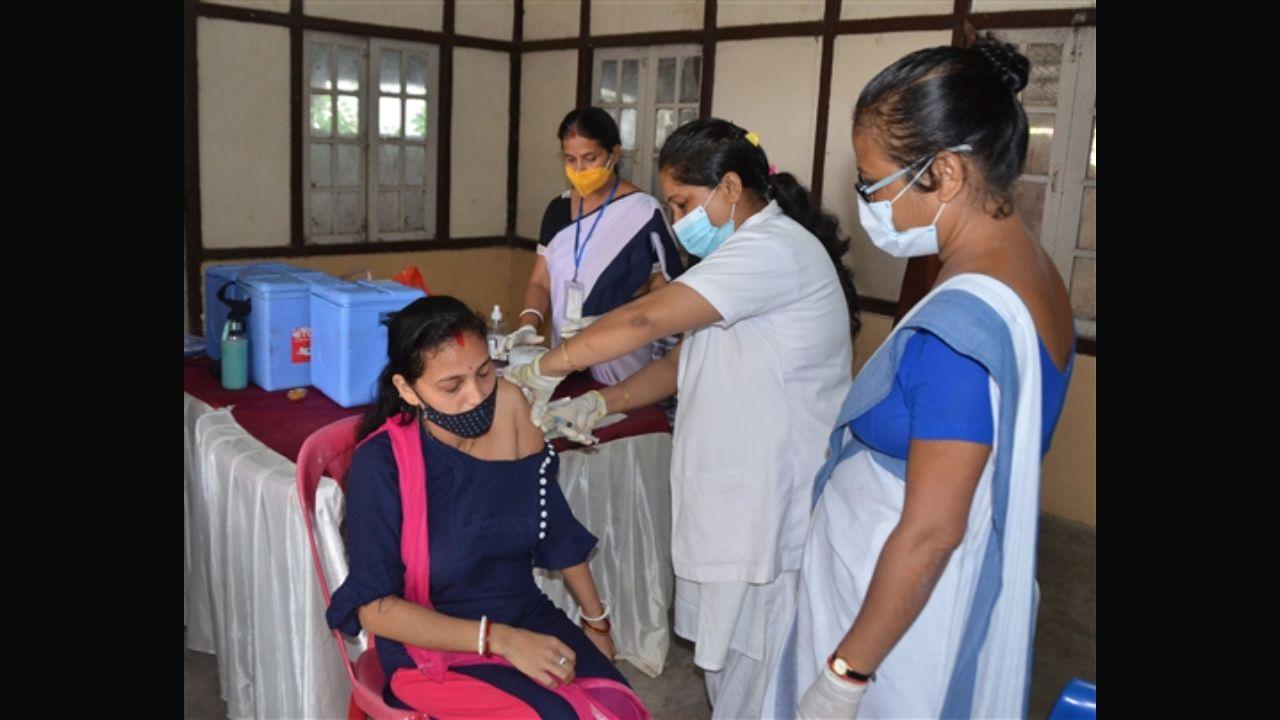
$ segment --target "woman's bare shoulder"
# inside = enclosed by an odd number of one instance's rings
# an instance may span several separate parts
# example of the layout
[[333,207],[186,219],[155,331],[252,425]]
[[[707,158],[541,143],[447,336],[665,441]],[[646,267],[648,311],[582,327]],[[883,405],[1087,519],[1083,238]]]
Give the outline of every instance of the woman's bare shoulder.
[[515,430],[518,453],[521,457],[540,451],[544,442],[542,433],[533,423],[530,417],[530,405],[519,387],[503,378],[498,380],[498,404],[502,408],[501,415]]

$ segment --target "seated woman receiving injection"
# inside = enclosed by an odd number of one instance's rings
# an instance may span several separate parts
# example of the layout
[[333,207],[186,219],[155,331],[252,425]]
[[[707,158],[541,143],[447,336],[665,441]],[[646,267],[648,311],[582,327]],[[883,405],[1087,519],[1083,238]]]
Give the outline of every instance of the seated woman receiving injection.
[[[419,299],[391,317],[388,331],[387,364],[379,377],[378,399],[362,420],[358,433],[361,440],[348,474],[346,526],[351,573],[333,595],[326,618],[330,626],[352,636],[367,629],[386,679],[382,697],[391,706],[422,711],[439,720],[463,717],[648,719],[649,713],[610,661],[613,653],[607,604],[600,600],[586,559],[597,541],[574,517],[556,481],[559,458],[529,419],[529,406],[517,387],[496,377],[486,349],[483,319],[455,298],[438,296]],[[583,612],[576,625],[537,588],[530,572],[534,566],[560,571]]]

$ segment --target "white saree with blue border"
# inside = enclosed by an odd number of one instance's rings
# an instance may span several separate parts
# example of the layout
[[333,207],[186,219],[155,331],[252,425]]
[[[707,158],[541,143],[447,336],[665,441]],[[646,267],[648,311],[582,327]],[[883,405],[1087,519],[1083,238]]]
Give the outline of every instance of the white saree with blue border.
[[1026,717],[1036,600],[1034,576],[1041,454],[1041,380],[1037,334],[1027,308],[1009,287],[989,276],[965,273],[940,284],[902,320],[853,381],[829,441],[829,455],[814,483],[814,511],[804,552],[798,609],[766,702],[774,718],[794,717],[797,703],[858,615],[887,536],[898,525],[903,509],[906,462],[878,452],[859,442],[847,426],[889,394],[907,339],[924,329],[988,369],[995,434],[992,450],[975,492],[963,542],[953,553],[922,612],[878,668],[877,677],[861,699],[858,718],[1003,718]]

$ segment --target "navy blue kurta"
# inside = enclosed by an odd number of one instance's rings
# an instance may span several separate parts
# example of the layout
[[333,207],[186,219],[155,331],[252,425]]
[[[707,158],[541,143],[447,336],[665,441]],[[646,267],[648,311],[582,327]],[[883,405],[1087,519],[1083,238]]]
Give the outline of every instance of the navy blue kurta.
[[[573,622],[542,593],[532,579],[533,566],[556,570],[583,563],[598,540],[575,519],[556,480],[560,460],[549,445],[536,454],[513,461],[483,461],[432,438],[419,424],[426,464],[430,553],[430,597],[435,610],[449,616],[477,620],[484,614],[495,622],[555,636],[575,650],[578,677],[604,677],[625,683],[625,679]],[[355,452],[346,483],[346,535],[351,574],[333,594],[326,618],[330,626],[352,637],[360,632],[357,608],[387,595],[404,596],[404,566],[399,552],[402,520],[398,473],[389,437],[381,433]],[[519,697],[545,717],[574,717],[567,702],[512,667],[473,664],[452,669],[479,678]],[[391,706],[407,708],[390,690],[390,679],[397,670],[416,666],[401,642],[378,637],[375,647],[386,680],[383,697]]]

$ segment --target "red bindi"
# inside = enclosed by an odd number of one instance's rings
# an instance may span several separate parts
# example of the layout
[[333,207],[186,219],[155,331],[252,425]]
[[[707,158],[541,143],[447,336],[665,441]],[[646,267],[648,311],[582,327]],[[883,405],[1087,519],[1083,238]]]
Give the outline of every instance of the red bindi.
[[465,347],[466,343],[465,341],[465,337],[461,331],[454,331],[453,337],[460,347]]

